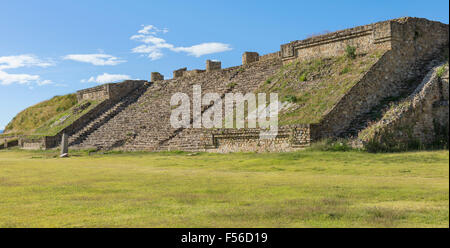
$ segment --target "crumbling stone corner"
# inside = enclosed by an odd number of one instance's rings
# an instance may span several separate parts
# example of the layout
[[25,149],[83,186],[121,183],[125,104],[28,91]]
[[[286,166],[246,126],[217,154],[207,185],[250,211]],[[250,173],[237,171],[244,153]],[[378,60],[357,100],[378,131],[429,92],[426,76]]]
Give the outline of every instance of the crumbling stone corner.
[[187,68],[186,67],[173,71],[173,78],[176,78],[183,77],[184,74],[187,70]]
[[151,75],[151,82],[161,81],[164,80],[164,75],[163,75],[158,72],[152,72]]
[[244,54],[242,56],[242,64],[245,65],[254,62],[259,61],[259,54],[256,52],[244,52]]
[[220,70],[221,68],[221,63],[222,62],[218,61],[207,60],[206,63],[206,70],[207,72],[216,70]]

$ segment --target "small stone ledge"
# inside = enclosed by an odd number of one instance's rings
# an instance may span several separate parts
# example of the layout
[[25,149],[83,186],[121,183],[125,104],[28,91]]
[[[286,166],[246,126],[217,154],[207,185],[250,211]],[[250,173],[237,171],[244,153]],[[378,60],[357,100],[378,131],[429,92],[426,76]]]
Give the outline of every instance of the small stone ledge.
[[290,151],[310,145],[311,138],[310,137],[310,124],[305,124],[303,125],[293,125],[280,127],[276,136],[269,139],[264,139],[260,138],[260,133],[265,130],[258,128],[232,129],[224,129],[214,130],[211,135],[213,144],[216,148],[212,150],[219,152],[231,152],[243,149],[246,151],[252,151],[257,152],[262,150],[269,151]]

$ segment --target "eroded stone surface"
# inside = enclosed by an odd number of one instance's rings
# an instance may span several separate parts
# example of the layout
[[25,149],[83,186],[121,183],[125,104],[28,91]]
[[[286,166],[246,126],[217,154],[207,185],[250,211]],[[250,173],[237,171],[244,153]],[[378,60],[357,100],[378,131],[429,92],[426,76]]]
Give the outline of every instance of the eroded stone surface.
[[[107,84],[77,92],[78,100],[101,100],[103,104],[91,111],[65,130],[70,135],[69,143],[72,148],[86,148],[159,151],[170,150],[231,152],[236,151],[290,151],[306,146],[312,141],[322,138],[340,136],[361,131],[368,123],[364,118],[387,98],[401,96],[411,88],[416,88],[430,69],[430,62],[440,56],[444,47],[448,46],[448,25],[424,19],[406,17],[343,30],[281,45],[280,51],[264,55],[253,52],[245,52],[242,58],[242,66],[221,69],[221,64],[213,61],[208,61],[205,70],[188,70],[184,68],[174,71],[174,79],[164,80],[161,74],[152,73],[152,84],[142,81],[127,81],[117,84]],[[218,93],[223,98],[224,94],[231,92],[253,92],[263,83],[280,70],[283,64],[319,57],[342,56],[348,46],[356,47],[357,54],[363,54],[373,50],[382,51],[378,60],[346,94],[323,117],[321,122],[303,126],[280,127],[280,133],[275,139],[263,141],[259,140],[256,134],[257,130],[248,129],[238,130],[227,130],[220,133],[216,130],[184,128],[174,130],[169,123],[171,109],[169,101],[173,94],[178,92],[187,93],[192,100],[192,85],[196,84],[201,85],[203,93]],[[425,94],[427,100],[421,101],[424,105],[413,110],[415,118],[399,118],[415,124],[415,133],[424,140],[428,139],[427,130],[431,128],[431,120],[448,118],[448,112],[442,111],[436,116],[430,109],[448,105],[448,100],[435,100],[436,94]],[[61,139],[61,135],[38,138],[21,139],[20,143],[24,149],[55,147]]]

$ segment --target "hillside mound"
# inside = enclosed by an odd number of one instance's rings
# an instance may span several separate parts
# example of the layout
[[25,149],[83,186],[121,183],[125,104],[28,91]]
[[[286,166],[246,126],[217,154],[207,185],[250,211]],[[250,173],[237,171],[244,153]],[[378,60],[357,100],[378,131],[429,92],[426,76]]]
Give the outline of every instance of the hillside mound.
[[38,128],[42,126],[47,122],[56,117],[62,114],[77,104],[77,99],[76,94],[69,94],[62,96],[56,96],[48,100],[42,102],[30,107],[22,111],[14,117],[12,121],[5,127],[4,134],[12,133],[17,134],[30,134],[35,132]]

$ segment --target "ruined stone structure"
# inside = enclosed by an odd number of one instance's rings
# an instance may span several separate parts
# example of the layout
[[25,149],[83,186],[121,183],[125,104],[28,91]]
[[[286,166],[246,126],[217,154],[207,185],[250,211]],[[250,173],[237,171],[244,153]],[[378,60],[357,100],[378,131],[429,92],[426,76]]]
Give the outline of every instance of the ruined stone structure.
[[260,129],[226,129],[215,131],[212,134],[213,149],[207,151],[214,152],[224,153],[229,152],[265,152],[269,151],[274,152],[284,152],[291,151],[308,146],[311,142],[310,129],[310,125],[296,125],[292,126],[285,126],[278,130],[277,137],[272,139],[259,139]]
[[118,84],[110,83],[87,89],[78,91],[77,94],[77,98],[79,102],[86,100],[112,100],[119,99],[125,96],[138,87],[145,83],[147,81],[132,80],[128,80]]
[[436,63],[436,64],[427,74],[420,85],[411,94],[398,104],[392,106],[383,117],[383,118],[359,134],[359,141],[366,145],[371,142],[376,142],[377,145],[381,144],[387,150],[394,148],[401,148],[401,146],[416,145],[422,144],[427,145],[448,140],[449,122],[449,71],[448,64]]
[[187,68],[186,67],[173,71],[173,78],[176,78],[183,77],[184,74],[187,70]]
[[18,140],[17,137],[13,136],[5,136],[1,139],[0,140],[0,150],[3,149],[7,149],[8,147],[12,147],[20,145]]
[[206,70],[195,69],[194,70],[186,71],[183,73],[183,76],[193,76],[198,74],[206,72],[204,71]]
[[[206,72],[213,72],[211,71],[221,70],[221,63],[222,62],[218,61],[207,60],[206,63],[206,70],[197,69],[191,70],[187,70],[187,67],[186,67],[173,71],[173,78],[188,77],[197,75]],[[158,74],[159,75],[154,75],[160,78],[164,78],[162,75]],[[153,79],[152,82],[154,82]]]
[[221,62],[219,61],[215,61],[207,60],[206,63],[206,71],[208,72],[216,70],[220,70],[221,68]]
[[287,63],[294,60],[309,59],[313,57],[318,57],[335,56],[344,54],[347,46],[355,46],[359,52],[367,52],[376,49],[390,49],[395,46],[402,44],[403,35],[405,26],[403,25],[407,19],[397,19],[353,28],[314,37],[305,40],[295,41],[281,45],[281,56],[284,63]]
[[259,54],[256,52],[245,52],[242,56],[242,64],[244,65],[249,64],[253,62],[259,61]]
[[[379,46],[383,39],[382,48],[383,53],[378,61],[362,78],[338,103],[323,119],[318,126],[319,133],[317,138],[330,137],[344,135],[351,127],[353,121],[368,113],[382,101],[387,98],[400,96],[414,89],[422,80],[428,71],[430,62],[435,58],[442,56],[444,48],[448,47],[449,41],[449,25],[417,18],[401,18],[362,27],[385,27],[384,31],[373,31],[374,37],[381,37],[374,34],[383,33],[385,38],[377,41],[369,39],[367,43],[353,43],[365,51],[374,46]],[[336,50],[330,54],[341,53],[341,45],[336,45]],[[345,33],[343,30],[335,33]],[[385,34],[390,30],[390,35]],[[325,37],[334,35],[329,34]],[[362,28],[354,28],[358,30]]]
[[[76,149],[92,148],[106,149],[158,151],[173,150],[224,152],[245,151],[290,151],[307,146],[312,142],[323,138],[356,136],[364,130],[369,129],[372,122],[369,118],[387,99],[398,98],[420,92],[424,87],[422,83],[427,74],[440,63],[437,59],[448,45],[449,26],[445,24],[424,19],[406,17],[343,30],[281,45],[280,51],[260,56],[257,52],[245,52],[242,57],[242,65],[223,69],[220,62],[207,60],[205,70],[188,70],[184,68],[174,71],[172,79],[165,80],[160,73],[151,73],[151,83],[143,81],[127,81],[116,84],[107,84],[77,92],[78,101],[93,99],[103,101],[97,107],[62,131],[69,135],[69,147]],[[254,92],[274,75],[282,70],[283,65],[298,61],[345,55],[349,46],[356,48],[356,56],[363,56],[369,52],[378,51],[379,58],[328,112],[324,113],[320,122],[301,125],[280,126],[278,136],[270,140],[259,140],[259,129],[230,129],[218,130],[214,129],[172,128],[169,121],[171,112],[170,99],[174,93],[183,92],[192,97],[192,85],[197,84],[202,86],[202,94],[210,93],[218,93],[223,100],[226,93],[235,92],[245,93]],[[431,111],[448,104],[448,80],[433,84],[433,94],[425,94],[426,104],[427,111],[416,111],[403,120],[409,123],[420,119],[420,128],[416,126],[412,135],[421,141],[427,141],[432,136],[425,134],[432,124],[438,122],[443,126],[448,125],[443,119],[448,119],[448,111]],[[61,136],[35,139],[21,138],[20,143],[23,148],[55,148],[61,140]],[[439,100],[435,99],[439,90],[447,92]],[[203,106],[202,111],[206,111],[211,105]],[[388,127],[394,128],[394,124]]]
[[151,82],[161,81],[164,80],[164,76],[158,72],[152,72],[151,75]]

